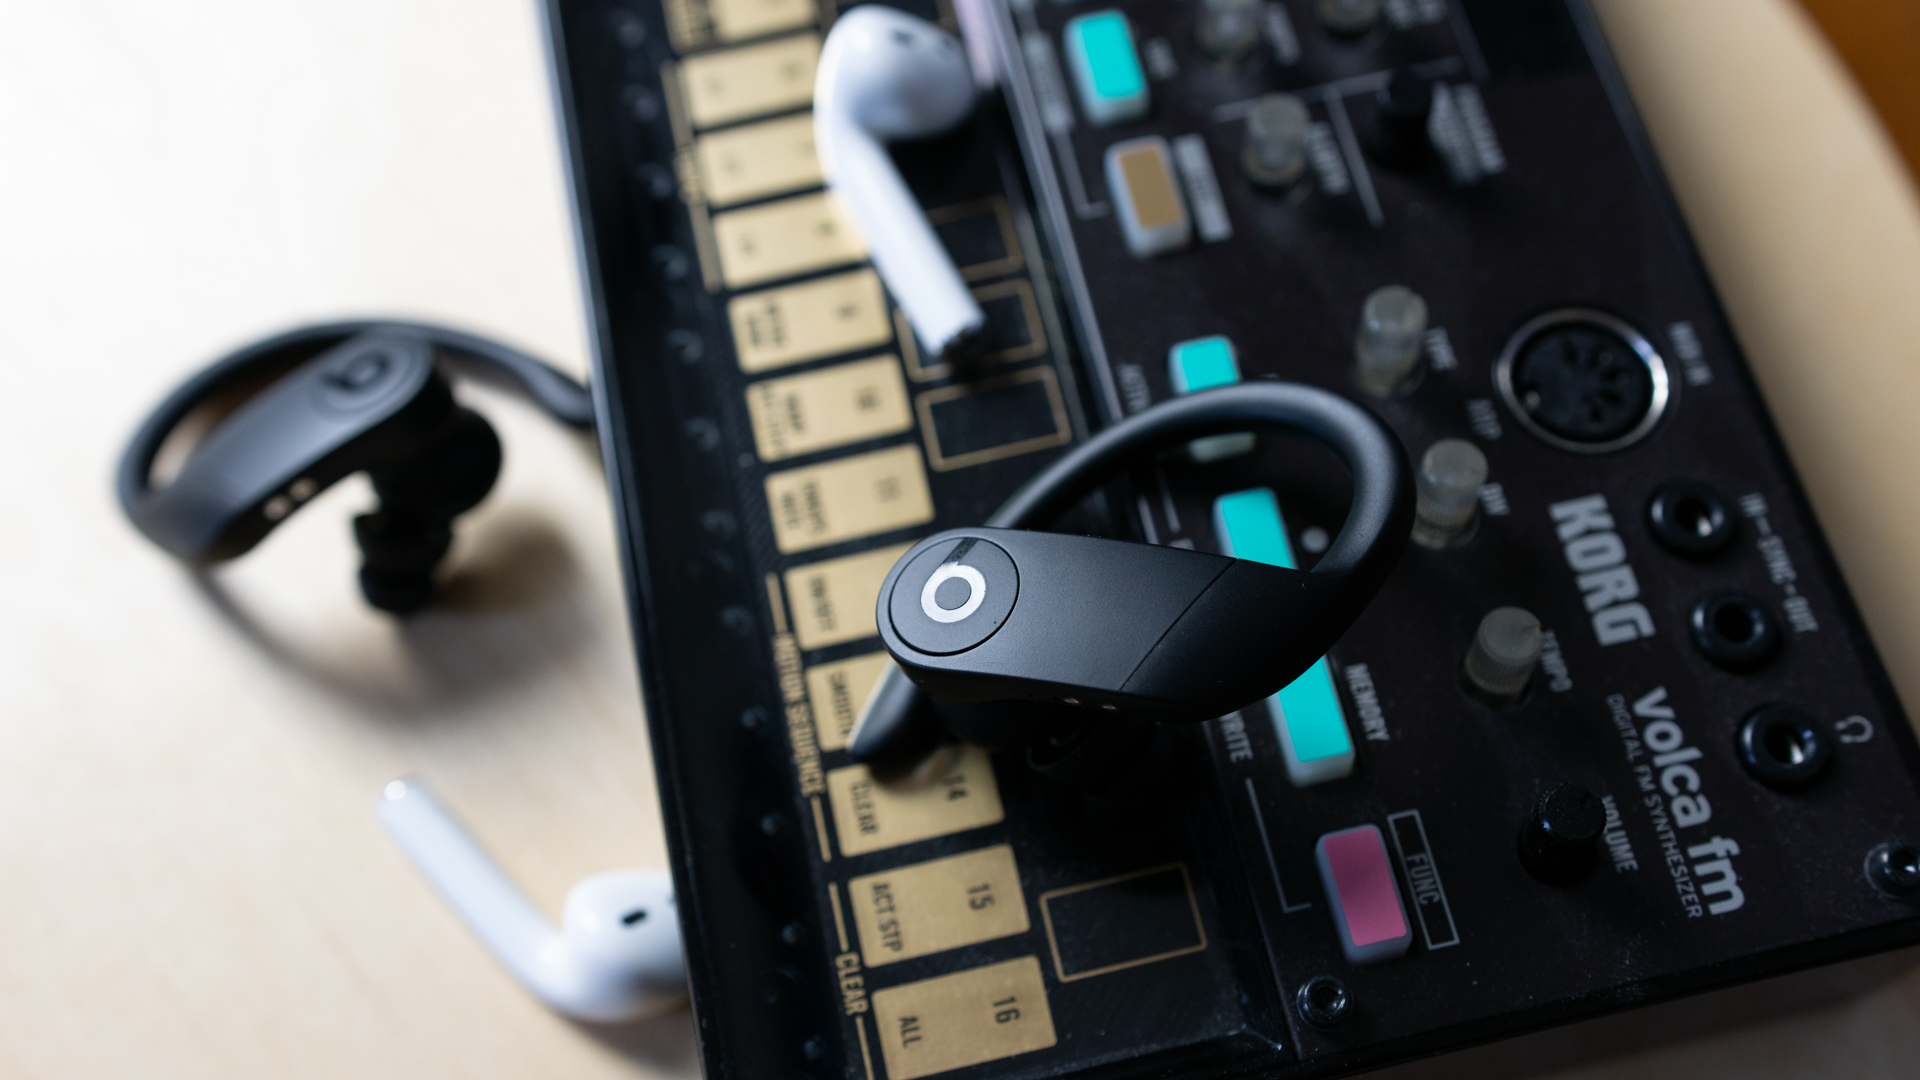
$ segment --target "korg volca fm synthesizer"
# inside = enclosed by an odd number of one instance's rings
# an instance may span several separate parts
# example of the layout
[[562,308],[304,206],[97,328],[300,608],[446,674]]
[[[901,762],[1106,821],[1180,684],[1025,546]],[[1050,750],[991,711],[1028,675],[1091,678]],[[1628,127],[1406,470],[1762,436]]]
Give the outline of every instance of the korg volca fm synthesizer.
[[[1591,16],[1578,0],[987,0],[902,6],[964,37],[985,92],[958,129],[890,151],[986,321],[968,350],[935,354],[918,339],[818,161],[811,112],[823,39],[844,12],[825,0],[549,0],[549,25],[591,303],[604,433],[706,1074],[853,1079],[1337,1075],[1920,941],[1920,813],[1914,740],[1730,333]],[[921,537],[982,523],[1028,478],[1100,430],[1184,394],[1275,378],[1360,401],[1392,429],[1413,462],[1419,509],[1407,550],[1372,604],[1323,659],[1270,699],[1195,727],[1154,764],[1164,783],[1119,800],[1049,781],[1018,756],[951,742],[897,767],[855,762],[848,741],[886,659],[875,600],[893,563]],[[1058,529],[1307,568],[1343,522],[1353,485],[1331,454],[1306,440],[1228,432],[1192,442],[1088,498]]]

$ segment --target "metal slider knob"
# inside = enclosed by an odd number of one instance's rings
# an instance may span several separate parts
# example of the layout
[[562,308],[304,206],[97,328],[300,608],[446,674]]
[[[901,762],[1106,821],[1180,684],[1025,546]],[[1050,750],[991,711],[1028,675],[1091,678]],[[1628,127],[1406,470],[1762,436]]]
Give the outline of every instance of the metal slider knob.
[[1539,619],[1526,609],[1508,606],[1494,609],[1481,620],[1462,667],[1468,690],[1490,706],[1502,708],[1516,704],[1524,693],[1538,663],[1543,647],[1543,636]]
[[1262,7],[1260,0],[1202,0],[1199,9],[1197,37],[1202,49],[1212,57],[1229,61],[1240,60],[1251,54],[1259,44]]
[[1297,96],[1277,93],[1265,95],[1255,101],[1247,116],[1242,148],[1242,169],[1255,186],[1269,188],[1288,188],[1299,182],[1304,175],[1308,164],[1306,141],[1311,120],[1307,105]]
[[1429,129],[1432,122],[1436,99],[1434,84],[1405,68],[1395,70],[1387,84],[1377,91],[1375,116],[1370,148],[1375,159],[1389,168],[1407,170],[1415,168],[1428,154],[1432,145]]
[[1356,373],[1361,389],[1378,396],[1388,396],[1399,390],[1411,380],[1418,366],[1422,339],[1427,327],[1428,312],[1426,303],[1420,295],[1401,285],[1388,285],[1373,292],[1365,299],[1355,346]]
[[1415,478],[1417,512],[1411,539],[1425,547],[1439,549],[1454,545],[1467,537],[1478,515],[1480,490],[1487,480],[1488,466],[1484,453],[1471,442],[1458,439],[1446,439],[1435,443],[1422,455]]

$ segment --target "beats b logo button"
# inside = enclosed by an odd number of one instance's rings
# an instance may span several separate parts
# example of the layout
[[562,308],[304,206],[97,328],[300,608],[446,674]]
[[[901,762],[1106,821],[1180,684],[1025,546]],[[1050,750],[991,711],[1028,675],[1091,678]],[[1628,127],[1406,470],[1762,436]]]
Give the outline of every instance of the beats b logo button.
[[897,578],[887,607],[895,631],[910,647],[928,654],[948,655],[974,648],[992,636],[1010,615],[1017,598],[1019,583],[1015,564],[1004,549],[985,539],[964,537],[928,549],[913,560]]

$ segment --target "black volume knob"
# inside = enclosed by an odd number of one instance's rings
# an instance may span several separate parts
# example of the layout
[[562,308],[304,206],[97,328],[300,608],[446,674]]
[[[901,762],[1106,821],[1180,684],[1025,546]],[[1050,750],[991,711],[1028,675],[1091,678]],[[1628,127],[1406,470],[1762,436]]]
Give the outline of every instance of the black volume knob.
[[1598,841],[1605,826],[1605,810],[1600,800],[1588,789],[1576,783],[1563,783],[1547,791],[1538,801],[1520,833],[1518,846],[1521,860],[1528,872],[1543,882],[1559,886],[1572,885],[1584,877],[1593,863]]

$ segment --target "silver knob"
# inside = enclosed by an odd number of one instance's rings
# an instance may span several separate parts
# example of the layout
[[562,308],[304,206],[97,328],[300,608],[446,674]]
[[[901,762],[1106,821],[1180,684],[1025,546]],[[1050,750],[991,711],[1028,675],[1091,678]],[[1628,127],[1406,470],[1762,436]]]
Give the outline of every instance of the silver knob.
[[1427,326],[1427,306],[1423,298],[1404,286],[1390,285],[1372,292],[1365,300],[1355,348],[1358,381],[1363,389],[1372,394],[1386,396],[1398,391],[1413,375],[1419,359],[1422,338]]
[[1501,607],[1490,612],[1482,619],[1464,663],[1465,676],[1472,687],[1480,691],[1489,704],[1502,707],[1516,703],[1525,690],[1537,664],[1543,648],[1543,636],[1539,620],[1531,613],[1519,607]]
[[1252,53],[1260,41],[1261,0],[1201,0],[1197,36],[1202,49],[1212,56],[1227,60],[1238,60]]
[[1378,20],[1382,5],[1381,0],[1318,0],[1316,7],[1319,19],[1324,28],[1334,34],[1344,36],[1359,36],[1371,30]]
[[1306,135],[1311,122],[1308,108],[1300,98],[1290,94],[1269,94],[1258,99],[1247,115],[1242,150],[1242,168],[1256,186],[1275,188],[1290,187],[1301,179],[1307,167]]
[[1416,499],[1416,518],[1412,534],[1413,540],[1425,547],[1438,549],[1452,545],[1464,537],[1474,522],[1479,508],[1479,494],[1489,472],[1485,454],[1473,443],[1458,439],[1446,439],[1435,443],[1422,455],[1415,477]]

